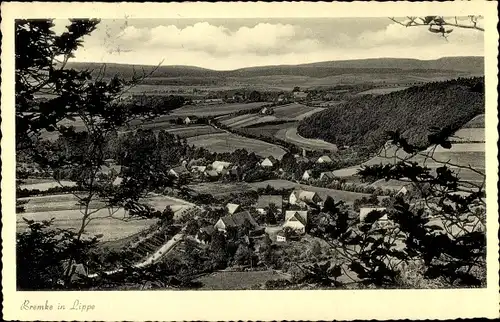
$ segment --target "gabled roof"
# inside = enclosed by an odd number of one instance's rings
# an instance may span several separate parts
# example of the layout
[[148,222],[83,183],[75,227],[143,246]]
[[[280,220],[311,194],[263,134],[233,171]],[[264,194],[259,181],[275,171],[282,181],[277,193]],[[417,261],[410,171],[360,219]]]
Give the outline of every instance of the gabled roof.
[[242,211],[244,212],[239,212],[232,215],[228,215],[220,218],[226,226],[227,227],[239,227],[243,226],[245,222],[247,222],[251,224],[255,229],[259,226],[255,220],[248,211]]
[[170,170],[172,170],[176,173],[179,174],[188,172],[188,170],[184,165],[180,165],[180,166],[175,167]]
[[269,207],[270,204],[275,204],[278,209],[282,208],[283,197],[280,195],[260,195],[255,205],[256,208],[264,208]]
[[315,197],[320,198],[318,194],[316,192],[310,191],[300,190],[296,190],[292,192],[296,197],[296,198],[300,200],[305,201],[313,202]]
[[229,214],[234,214],[240,207],[240,205],[239,204],[229,203],[226,205],[226,209],[227,209]]
[[321,161],[326,162],[332,162],[332,160],[329,156],[325,155],[320,157],[319,157],[317,161],[318,163],[321,159]]
[[293,220],[291,221],[297,220],[306,225],[307,221],[308,215],[307,211],[300,211],[294,210],[290,210],[285,212],[285,221],[286,221]]
[[116,177],[112,184],[113,185],[119,185],[123,182],[123,178],[121,177]]
[[200,228],[200,232],[203,233],[209,234],[210,235],[214,233],[215,232],[215,228],[211,225],[210,225],[208,226],[207,226]]
[[102,165],[99,172],[102,174],[108,175],[114,172],[118,174],[121,172],[121,168],[123,168],[119,165],[112,165],[108,166],[106,165]]
[[326,178],[330,179],[334,179],[335,177],[335,175],[331,171],[329,172],[323,172],[320,174],[320,178],[322,179]]

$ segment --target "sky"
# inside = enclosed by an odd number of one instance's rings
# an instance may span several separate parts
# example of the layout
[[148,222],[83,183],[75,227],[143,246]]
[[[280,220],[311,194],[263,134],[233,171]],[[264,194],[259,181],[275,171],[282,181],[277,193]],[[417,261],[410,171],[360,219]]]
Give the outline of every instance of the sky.
[[[484,33],[476,30],[455,28],[449,35],[448,40],[430,32],[424,27],[416,27],[406,28],[393,22],[387,18],[325,18],[213,19],[170,19],[103,19],[94,32],[84,38],[84,47],[77,50],[74,61],[91,62],[122,63],[140,65],[187,65],[219,70],[228,70],[246,67],[257,66],[306,63],[324,61],[389,57],[426,59],[433,59],[450,56],[484,56]],[[68,20],[55,20],[55,32],[62,32]]]

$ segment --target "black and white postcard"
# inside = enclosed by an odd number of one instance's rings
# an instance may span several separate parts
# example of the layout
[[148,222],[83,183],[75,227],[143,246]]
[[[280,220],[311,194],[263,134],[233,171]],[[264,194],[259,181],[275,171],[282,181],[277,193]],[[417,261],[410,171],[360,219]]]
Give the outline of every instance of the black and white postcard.
[[273,3],[2,3],[2,247],[4,314],[6,320],[295,320],[404,319],[498,317],[497,90],[497,48],[498,42],[496,2],[307,3],[303,2]]

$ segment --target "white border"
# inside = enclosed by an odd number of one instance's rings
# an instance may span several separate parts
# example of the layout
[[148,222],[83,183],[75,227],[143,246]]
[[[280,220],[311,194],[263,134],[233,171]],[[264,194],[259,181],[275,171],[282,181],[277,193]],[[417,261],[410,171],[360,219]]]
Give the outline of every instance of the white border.
[[[410,319],[445,319],[483,317],[492,318],[499,316],[498,269],[498,226],[497,183],[498,179],[497,140],[497,50],[498,42],[496,2],[475,1],[471,2],[380,3],[376,2],[328,3],[165,3],[2,3],[2,96],[1,101],[2,111],[2,208],[3,269],[2,273],[3,315],[6,320],[198,320],[289,320]],[[320,17],[350,17],[405,16],[409,14],[418,15],[440,14],[445,15],[462,15],[479,14],[485,17],[486,120],[487,232],[488,288],[468,290],[395,290],[329,291],[158,291],[62,292],[16,292],[15,287],[15,183],[14,106],[14,69],[13,18],[65,18],[69,16],[109,18],[221,18]],[[86,304],[96,304],[96,309],[87,313],[68,311],[21,311],[20,307],[24,299],[70,304],[75,298]]]

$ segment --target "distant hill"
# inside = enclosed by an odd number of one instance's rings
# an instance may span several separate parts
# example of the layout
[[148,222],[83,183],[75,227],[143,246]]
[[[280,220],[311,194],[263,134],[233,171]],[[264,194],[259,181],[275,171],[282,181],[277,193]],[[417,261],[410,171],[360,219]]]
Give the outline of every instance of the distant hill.
[[[484,75],[484,57],[446,57],[435,60],[423,61],[425,60],[390,58],[383,58],[356,60],[332,61],[295,65],[284,65],[243,68],[229,71],[219,71],[190,66],[160,66],[151,77],[167,77],[171,78],[180,77],[208,77],[213,78],[236,77],[253,77],[279,75],[285,75],[319,77],[324,77],[350,73],[400,73],[404,71],[453,72],[465,72],[477,75]],[[137,66],[122,64],[106,64],[105,77],[117,75],[124,77],[129,77],[134,74],[134,70],[139,73],[144,72],[148,73],[154,70],[154,66]],[[73,63],[68,66],[77,69],[99,70],[103,63]]]
[[358,97],[336,106],[310,116],[299,123],[298,134],[308,138],[319,138],[337,145],[364,146],[373,150],[381,146],[385,141],[385,132],[398,130],[412,143],[423,145],[427,144],[427,136],[431,127],[443,128],[449,126],[456,131],[475,116],[484,113],[484,77],[464,78],[442,82],[433,82],[384,95],[374,96],[370,95]]

